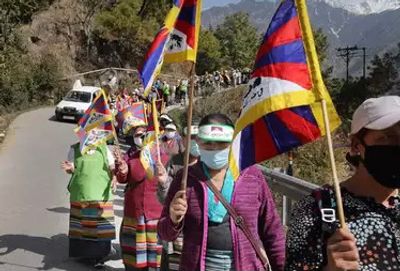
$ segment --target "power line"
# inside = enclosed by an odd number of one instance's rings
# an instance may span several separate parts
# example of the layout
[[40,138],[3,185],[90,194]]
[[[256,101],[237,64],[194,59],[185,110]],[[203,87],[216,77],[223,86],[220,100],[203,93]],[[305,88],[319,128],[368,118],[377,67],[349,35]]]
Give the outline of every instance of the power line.
[[363,77],[365,80],[366,74],[366,47],[362,47],[360,48],[357,46],[350,47],[349,46],[345,47],[337,48],[338,55],[336,56],[342,57],[345,59],[346,65],[346,80],[348,83],[349,77],[349,65],[352,57],[358,57],[362,56],[363,58]]

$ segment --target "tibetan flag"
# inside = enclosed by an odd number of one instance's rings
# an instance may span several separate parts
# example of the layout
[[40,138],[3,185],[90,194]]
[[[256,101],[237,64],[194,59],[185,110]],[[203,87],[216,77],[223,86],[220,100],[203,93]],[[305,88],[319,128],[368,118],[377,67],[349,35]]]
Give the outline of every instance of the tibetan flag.
[[83,129],[89,131],[94,128],[104,123],[113,119],[112,111],[111,111],[107,102],[106,96],[103,89],[97,96],[78,123],[78,129]]
[[113,138],[114,138],[115,133],[114,132],[114,128],[112,124],[112,121],[108,121],[100,125],[88,131],[87,131],[81,127],[77,130],[76,129],[76,133],[79,139],[80,143],[80,150],[82,154],[84,154],[89,150],[95,148],[100,145],[105,143],[109,140]]
[[153,141],[144,146],[140,153],[140,160],[142,165],[145,170],[147,178],[147,179],[152,180],[155,175],[156,167],[156,163],[158,154],[156,143],[157,142]]
[[122,111],[119,111],[116,118],[118,123],[118,127],[121,129],[124,134],[127,134],[133,127],[142,126],[147,126],[147,118],[146,113],[145,106],[144,102],[139,102],[133,104],[126,108]]
[[173,30],[182,7],[185,0],[174,0],[173,5],[166,18],[163,26],[160,30],[156,36],[147,53],[144,61],[139,69],[139,73],[144,89],[144,96],[148,95],[150,91],[156,77],[157,77],[161,70],[164,58],[165,49],[169,39],[170,35]]
[[169,63],[189,61],[196,62],[198,44],[201,22],[201,18],[202,0],[185,0],[176,22],[175,26],[171,34],[165,51],[164,62]]
[[340,125],[340,121],[322,78],[319,63],[307,10],[305,0],[283,0],[274,16],[264,37],[257,55],[248,90],[244,97],[241,111],[237,121],[230,156],[230,169],[236,179],[242,170],[250,166],[264,161],[277,155],[317,139],[326,134],[321,101],[325,99],[328,109],[328,115],[331,131],[335,129]]

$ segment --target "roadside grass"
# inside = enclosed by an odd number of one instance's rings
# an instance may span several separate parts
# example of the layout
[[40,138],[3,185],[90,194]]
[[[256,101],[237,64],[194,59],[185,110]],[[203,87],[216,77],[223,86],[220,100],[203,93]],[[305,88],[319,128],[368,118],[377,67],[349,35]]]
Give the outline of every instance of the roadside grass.
[[13,112],[8,112],[1,114],[0,115],[0,147],[6,138],[8,129],[11,123],[20,115],[27,112],[50,106],[54,106],[53,105],[52,101],[44,104],[36,104],[29,107],[21,110],[17,110]]

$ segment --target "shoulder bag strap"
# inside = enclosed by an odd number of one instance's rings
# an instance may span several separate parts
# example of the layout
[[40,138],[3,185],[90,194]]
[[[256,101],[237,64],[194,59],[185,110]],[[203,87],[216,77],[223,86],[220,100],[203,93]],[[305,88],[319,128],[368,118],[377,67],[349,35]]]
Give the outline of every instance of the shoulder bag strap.
[[227,210],[230,216],[234,219],[235,223],[243,232],[250,242],[254,249],[257,255],[262,262],[266,270],[271,270],[270,263],[268,257],[264,248],[254,237],[252,233],[247,226],[242,216],[238,215],[236,211],[226,200],[211,181],[209,179],[206,183],[208,187],[212,190],[214,194]]

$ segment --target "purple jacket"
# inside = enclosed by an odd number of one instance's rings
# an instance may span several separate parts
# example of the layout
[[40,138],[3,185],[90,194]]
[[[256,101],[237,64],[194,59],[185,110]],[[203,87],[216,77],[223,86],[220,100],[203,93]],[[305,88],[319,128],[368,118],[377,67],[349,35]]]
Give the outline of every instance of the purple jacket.
[[[169,206],[176,192],[180,190],[180,184],[182,172],[178,173],[171,185],[165,203],[161,218],[158,225],[158,233],[164,241],[174,241],[182,230],[184,235],[184,242],[181,260],[180,269],[186,271],[205,270],[205,262],[208,226],[208,209],[206,180],[200,163],[189,168],[189,174],[187,188],[188,211],[182,223],[176,227],[172,222],[169,216]],[[232,200],[232,205],[244,219],[252,233],[263,243],[274,271],[284,270],[285,252],[285,239],[282,225],[274,203],[273,197],[261,172],[257,167],[253,166],[244,171],[235,184]],[[241,230],[237,228],[232,218],[230,218],[230,225],[233,239],[235,270],[240,271],[256,271],[264,269],[251,244]]]

